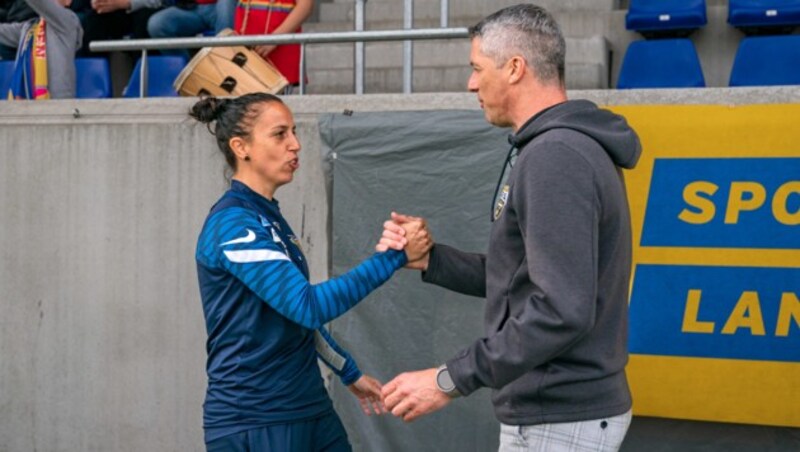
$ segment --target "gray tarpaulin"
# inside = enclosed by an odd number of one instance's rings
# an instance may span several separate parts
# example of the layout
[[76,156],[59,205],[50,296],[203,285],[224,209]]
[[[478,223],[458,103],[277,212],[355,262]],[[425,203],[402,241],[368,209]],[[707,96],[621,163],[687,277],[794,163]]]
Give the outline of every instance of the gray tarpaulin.
[[[481,111],[440,111],[436,112],[365,113],[325,115],[320,120],[320,132],[325,150],[333,166],[332,275],[341,274],[371,254],[382,230],[382,224],[393,210],[427,218],[435,240],[470,251],[485,252],[490,223],[491,197],[509,146],[506,139],[508,131],[488,126]],[[331,324],[334,335],[355,357],[362,371],[385,382],[401,372],[438,366],[472,341],[482,336],[483,299],[460,295],[420,281],[419,271],[401,270],[395,277],[351,311]],[[367,417],[361,412],[353,396],[335,381],[332,388],[336,408],[347,428],[356,451],[474,451],[496,450],[499,432],[487,390],[455,401],[442,411],[408,424],[393,416]]]
[[[431,111],[339,114],[322,116],[319,122],[324,154],[332,166],[332,274],[341,274],[371,254],[391,210],[426,217],[435,240],[468,251],[485,252],[489,230],[491,199],[507,150],[506,131],[487,125],[480,111]],[[421,282],[418,271],[403,270],[349,313],[331,323],[333,334],[355,357],[363,371],[385,382],[400,372],[436,367],[482,334],[483,300],[458,294]],[[365,417],[352,395],[335,380],[331,386],[335,407],[344,422],[356,451],[497,451],[499,429],[486,389],[453,402],[443,410],[406,425],[394,416]],[[754,450],[773,452],[796,451],[800,442],[800,429],[635,417],[622,448],[623,452],[711,451],[742,452]]]

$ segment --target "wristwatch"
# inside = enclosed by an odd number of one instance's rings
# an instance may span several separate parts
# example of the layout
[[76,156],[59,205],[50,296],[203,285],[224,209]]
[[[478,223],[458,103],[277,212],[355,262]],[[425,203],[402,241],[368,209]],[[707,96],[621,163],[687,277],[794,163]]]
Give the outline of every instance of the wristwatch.
[[461,394],[456,387],[453,381],[447,368],[446,364],[442,364],[437,370],[436,375],[436,384],[438,389],[447,395],[452,398],[460,397]]

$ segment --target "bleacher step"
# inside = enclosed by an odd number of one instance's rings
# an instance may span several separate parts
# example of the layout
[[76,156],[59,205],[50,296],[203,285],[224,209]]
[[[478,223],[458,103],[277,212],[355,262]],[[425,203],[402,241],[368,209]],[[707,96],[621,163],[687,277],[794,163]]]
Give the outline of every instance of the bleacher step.
[[[553,13],[566,37],[589,37],[606,33],[608,25],[619,11],[574,11],[570,12],[558,11]],[[341,32],[354,30],[354,22],[346,21],[311,23],[305,24],[303,30],[309,33]],[[404,28],[402,17],[389,20],[368,20],[365,25],[365,30],[399,30]],[[482,16],[476,15],[457,18],[451,18],[447,27],[469,27],[476,24]],[[440,23],[438,18],[415,20],[413,24],[413,29],[434,28],[440,28]],[[624,25],[624,12],[622,15]]]
[[[449,2],[449,19],[484,17],[502,8],[520,3],[519,0],[460,0]],[[541,0],[536,2],[551,12],[564,11],[572,12],[581,11],[613,11],[617,3],[617,0]],[[365,5],[365,20],[369,22],[398,20],[404,17],[404,2],[400,0],[368,0]],[[355,0],[319,4],[319,22],[353,22],[355,14]],[[414,20],[439,20],[441,13],[441,0],[415,0],[413,5],[414,15]]]
[[[414,44],[414,91],[464,91],[470,70],[468,66],[470,45],[466,40],[421,41]],[[310,82],[309,93],[353,93],[354,44],[326,44],[307,46],[307,65]],[[591,38],[567,38],[567,49],[566,76],[568,89],[600,89],[608,87],[609,54],[607,41],[599,36]],[[402,90],[403,43],[399,42],[367,43],[365,47],[365,88],[369,91],[374,86],[374,92],[398,92]]]

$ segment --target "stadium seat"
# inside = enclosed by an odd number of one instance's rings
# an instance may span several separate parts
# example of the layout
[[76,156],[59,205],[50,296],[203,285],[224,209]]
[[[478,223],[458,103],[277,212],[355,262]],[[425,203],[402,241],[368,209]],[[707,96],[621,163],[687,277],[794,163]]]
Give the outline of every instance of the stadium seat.
[[800,25],[800,0],[729,0],[728,23],[733,26],[740,28],[771,27],[791,27]]
[[77,86],[76,87],[76,98],[108,98],[112,97],[111,81],[109,64],[107,58],[97,57],[90,58],[76,58],[75,62]]
[[8,92],[13,74],[14,68],[14,61],[0,61],[0,100],[7,100]]
[[[179,95],[173,88],[172,83],[187,63],[185,56],[169,55],[171,56],[148,56],[148,78],[147,97],[175,97]],[[130,79],[127,85],[123,91],[123,97],[129,98],[134,97],[139,97],[140,87],[141,57],[137,62]]]
[[800,35],[786,35],[782,36],[747,37],[742,39],[736,54],[729,82],[729,86],[758,86],[781,85],[800,85]]
[[707,23],[706,5],[704,0],[631,0],[626,17],[626,29],[639,32],[646,36],[653,36],[666,34],[678,36],[686,36],[692,31],[703,26]]
[[697,53],[691,40],[687,38],[677,39],[647,40],[634,41],[629,46],[623,60],[617,85],[617,89],[648,88],[678,88],[701,87],[705,86],[704,78]]

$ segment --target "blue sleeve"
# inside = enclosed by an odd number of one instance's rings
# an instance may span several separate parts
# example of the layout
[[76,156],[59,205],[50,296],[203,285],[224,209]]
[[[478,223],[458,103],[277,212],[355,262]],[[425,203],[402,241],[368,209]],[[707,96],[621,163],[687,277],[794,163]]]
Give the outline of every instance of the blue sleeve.
[[209,218],[202,232],[197,252],[197,260],[212,268],[222,268],[232,274],[280,314],[308,329],[318,329],[324,324],[340,316],[389,279],[395,271],[407,263],[406,253],[392,250],[384,253],[376,253],[345,274],[313,286],[291,261],[282,243],[270,226],[262,226],[255,212],[239,207],[229,207],[214,214]]
[[362,375],[355,361],[349,353],[339,346],[325,328],[321,327],[315,333],[315,346],[318,357],[340,378],[343,384],[347,386],[356,382]]

